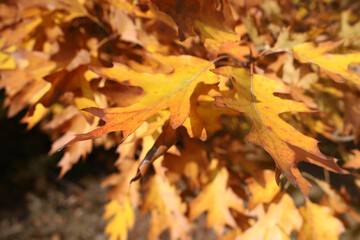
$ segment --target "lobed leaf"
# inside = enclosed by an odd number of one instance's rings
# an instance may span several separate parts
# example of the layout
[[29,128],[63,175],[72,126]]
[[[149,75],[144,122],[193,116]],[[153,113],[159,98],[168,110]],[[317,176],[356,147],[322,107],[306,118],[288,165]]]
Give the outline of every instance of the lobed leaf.
[[163,64],[168,64],[173,67],[173,71],[169,74],[163,73],[144,73],[135,71],[124,65],[117,64],[112,68],[93,68],[93,70],[101,76],[124,84],[128,84],[141,87],[144,91],[144,97],[134,104],[128,107],[103,109],[95,108],[83,109],[99,117],[107,123],[94,131],[84,134],[78,135],[65,146],[68,146],[76,142],[99,137],[107,133],[115,131],[122,131],[124,138],[126,138],[132,133],[146,120],[158,112],[164,109],[169,109],[170,113],[170,126],[175,129],[182,125],[189,116],[191,104],[190,101],[191,96],[198,83],[202,82],[208,84],[213,84],[218,82],[218,77],[208,69],[214,65],[206,60],[190,56],[164,56],[157,54],[153,54],[154,58]]
[[338,166],[335,159],[323,155],[318,148],[318,141],[299,132],[293,127],[280,118],[279,114],[285,112],[312,112],[302,103],[283,99],[274,95],[275,92],[286,92],[287,88],[284,84],[263,76],[255,74],[252,76],[248,70],[229,67],[216,68],[216,72],[232,79],[234,90],[234,97],[215,97],[215,105],[219,107],[227,107],[247,114],[253,120],[253,126],[250,132],[245,139],[262,147],[271,155],[276,164],[277,170],[282,172],[292,183],[297,184],[305,195],[309,194],[310,185],[302,176],[296,165],[299,161],[307,161],[335,172],[345,173],[345,171]]

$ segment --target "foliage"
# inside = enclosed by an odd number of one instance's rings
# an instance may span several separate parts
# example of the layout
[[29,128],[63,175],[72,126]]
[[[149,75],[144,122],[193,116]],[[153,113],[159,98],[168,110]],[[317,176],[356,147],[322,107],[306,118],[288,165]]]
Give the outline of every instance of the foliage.
[[[102,185],[110,187],[107,196],[110,200],[105,209],[104,218],[109,219],[105,232],[113,239],[127,239],[127,230],[133,227],[137,210],[152,215],[148,238],[157,240],[163,231],[168,229],[170,239],[190,239],[194,220],[206,212],[207,227],[213,228],[220,239],[289,239],[296,236],[300,239],[336,239],[360,220],[358,205],[360,194],[358,135],[360,124],[360,21],[359,17],[360,5],[355,1],[277,1],[191,0],[181,1],[137,0],[50,0],[16,0],[0,4],[0,88],[5,88],[9,118],[25,108],[29,110],[22,120],[30,129],[37,124],[54,139],[50,154],[65,147],[63,156],[59,164],[61,178],[81,158],[85,159],[94,146],[111,147],[118,144],[119,157],[115,163],[119,171],[107,177]],[[344,181],[334,182],[333,177]]]

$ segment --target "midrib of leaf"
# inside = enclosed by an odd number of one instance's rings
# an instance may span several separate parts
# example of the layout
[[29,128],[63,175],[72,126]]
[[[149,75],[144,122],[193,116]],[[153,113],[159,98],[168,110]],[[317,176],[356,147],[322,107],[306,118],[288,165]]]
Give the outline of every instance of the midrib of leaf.
[[[189,87],[191,82],[192,82],[206,70],[213,64],[217,61],[218,61],[228,56],[224,56],[217,58],[210,62],[192,77],[184,82],[184,84],[178,88],[173,91],[169,93],[165,96],[161,98],[148,107],[141,110],[137,111],[137,113],[112,126],[115,127],[122,124],[127,121],[133,118],[134,118],[142,113],[151,109],[162,102],[166,99],[171,97],[171,96],[175,94],[179,91],[186,87]],[[182,97],[181,98],[180,103],[184,101],[183,100],[187,91],[184,91],[184,93]],[[118,114],[119,113],[108,113],[112,115]],[[181,104],[179,104],[178,112],[180,109]],[[126,113],[131,113],[129,112],[123,112]]]
[[[255,92],[253,84],[253,71],[250,71],[250,87],[252,100],[253,106],[255,110],[255,112],[263,129],[271,140],[274,146],[275,146],[275,142],[273,138],[271,136],[269,132],[265,126],[262,119],[260,115],[260,113],[256,105],[255,98]],[[280,158],[278,154],[276,150],[275,152],[275,156],[276,154],[277,159],[281,159]],[[257,137],[260,143],[261,141],[262,143],[261,138],[260,140],[258,135]]]

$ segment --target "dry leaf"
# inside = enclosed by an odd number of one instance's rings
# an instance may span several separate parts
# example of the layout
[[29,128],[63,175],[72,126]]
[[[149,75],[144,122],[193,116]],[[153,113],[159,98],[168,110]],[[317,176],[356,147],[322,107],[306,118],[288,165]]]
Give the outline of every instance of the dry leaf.
[[268,210],[264,216],[260,217],[258,221],[249,229],[239,235],[239,239],[247,240],[254,239],[259,239],[268,240],[279,239],[281,240],[290,239],[289,234],[290,236],[291,231],[296,230],[296,231],[300,230],[303,220],[302,220],[298,210],[295,206],[293,201],[290,196],[285,193],[278,203],[271,203]]
[[254,208],[257,204],[262,203],[270,203],[273,199],[279,192],[280,190],[276,183],[275,178],[275,173],[272,171],[268,170],[264,170],[265,171],[261,172],[262,176],[256,175],[256,178],[251,178],[246,180],[247,186],[252,196],[250,198],[248,207],[250,210]]
[[229,174],[225,168],[220,168],[222,169],[217,170],[215,178],[209,183],[206,186],[203,190],[190,204],[190,210],[189,217],[192,221],[205,211],[207,211],[207,227],[213,227],[218,235],[219,237],[222,233],[223,229],[226,224],[232,227],[236,227],[236,222],[230,211],[230,207],[231,208],[239,212],[244,212],[244,207],[243,202],[227,185]]
[[344,79],[348,80],[356,84],[360,84],[360,76],[353,66],[356,64],[360,63],[360,53],[338,54],[331,54],[325,53],[328,51],[338,45],[338,43],[320,45],[316,48],[311,42],[307,42],[293,47],[293,52],[298,59],[302,61],[312,63],[317,65],[326,73],[332,78],[336,81],[340,81],[340,82]]
[[110,132],[121,130],[125,139],[133,132],[147,119],[152,116],[157,112],[165,108],[169,108],[170,112],[170,124],[172,128],[176,128],[182,125],[190,113],[190,98],[198,83],[203,82],[209,84],[217,83],[218,79],[216,75],[208,70],[213,65],[205,60],[189,56],[165,56],[153,54],[153,57],[164,64],[168,64],[174,67],[173,73],[167,74],[150,74],[137,72],[123,65],[118,65],[111,68],[98,68],[93,70],[103,76],[119,82],[127,82],[134,86],[141,86],[145,92],[144,97],[138,102],[126,108],[111,108],[107,109],[89,108],[85,110],[99,117],[107,123],[105,125],[89,133],[78,135],[66,145],[68,146],[75,142],[98,137]]
[[339,234],[344,231],[344,227],[340,220],[334,217],[331,209],[327,207],[318,205],[310,202],[311,201],[306,201],[306,205],[300,208],[299,210],[304,220],[304,224],[299,232],[299,240],[312,240],[339,239]]
[[115,240],[119,239],[123,240],[127,239],[128,230],[133,227],[135,220],[135,216],[133,208],[128,197],[122,204],[115,200],[113,200],[105,206],[105,212],[103,218],[107,219],[111,219],[107,225],[105,229],[106,234],[110,235],[110,240]]
[[190,229],[190,225],[187,219],[184,214],[186,210],[186,205],[182,203],[180,197],[178,196],[174,187],[170,185],[166,178],[156,175],[155,175],[147,185],[148,192],[146,194],[142,208],[144,212],[150,211],[152,214],[152,220],[150,225],[150,229],[148,235],[148,239],[158,239],[158,237],[167,227],[170,231],[170,235],[172,240],[179,239],[190,239],[188,234]]
[[228,67],[223,67],[215,71],[226,76],[231,77],[234,87],[234,97],[215,97],[215,104],[220,107],[227,107],[248,114],[254,122],[253,128],[247,136],[245,140],[252,142],[261,146],[272,156],[278,169],[294,184],[298,184],[303,193],[307,195],[310,189],[310,184],[302,176],[296,165],[298,161],[307,161],[336,172],[345,172],[337,165],[335,160],[322,154],[318,148],[318,141],[302,134],[295,129],[280,118],[279,114],[283,112],[308,112],[310,111],[304,104],[274,96],[274,92],[287,93],[287,87],[281,83],[261,75],[254,74],[253,76],[245,69],[239,69]]

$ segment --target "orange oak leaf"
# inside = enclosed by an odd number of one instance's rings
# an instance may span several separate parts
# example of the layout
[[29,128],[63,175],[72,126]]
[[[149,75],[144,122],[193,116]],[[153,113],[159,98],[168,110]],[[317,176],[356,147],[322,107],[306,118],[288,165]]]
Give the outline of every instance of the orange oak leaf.
[[18,18],[22,15],[18,9],[17,12],[17,16],[12,18],[12,28],[5,27],[0,30],[0,46],[2,50],[11,46],[16,46],[20,45],[24,43],[26,38],[28,38],[32,33],[39,25],[43,23],[43,19],[41,18],[41,14],[38,13],[32,14],[26,11],[22,11],[26,16],[22,17],[22,22]]
[[299,208],[299,210],[304,220],[304,224],[299,232],[299,240],[306,240],[339,239],[339,234],[344,231],[344,227],[341,221],[335,217],[334,218],[333,212],[330,208],[323,206],[318,205],[309,201],[306,201],[306,205]]
[[134,131],[147,119],[163,109],[169,108],[170,114],[170,124],[173,129],[177,128],[183,124],[190,114],[190,102],[191,96],[198,83],[203,82],[207,84],[213,84],[218,82],[218,78],[216,74],[212,73],[209,69],[214,64],[205,60],[191,56],[184,55],[180,56],[165,56],[153,53],[153,57],[162,64],[168,64],[173,67],[173,71],[169,74],[157,73],[152,74],[139,72],[135,71],[124,65],[117,64],[112,68],[94,68],[93,70],[100,75],[125,84],[127,83],[132,85],[141,87],[145,92],[144,97],[136,103],[128,107],[103,109],[95,108],[88,108],[83,109],[99,117],[106,122],[103,126],[89,133],[78,135],[65,146],[68,146],[75,142],[98,137],[110,132],[117,131],[122,131],[124,138],[128,137]]
[[170,184],[167,179],[159,175],[156,175],[148,182],[147,187],[148,191],[145,197],[142,211],[145,212],[150,211],[152,214],[152,220],[150,224],[150,229],[148,233],[148,239],[158,239],[158,237],[167,227],[170,231],[170,239],[174,240],[177,239],[190,239],[188,234],[190,229],[190,224],[184,214],[186,211],[186,205],[180,201],[181,199],[176,192],[175,187]]
[[[225,76],[231,77],[234,88],[234,97],[215,97],[215,104],[220,107],[227,107],[245,113],[250,116],[253,122],[253,127],[245,140],[261,146],[271,155],[275,162],[278,170],[285,174],[288,179],[294,184],[298,184],[303,193],[307,195],[311,186],[302,176],[296,164],[301,161],[307,161],[335,172],[345,173],[337,164],[335,160],[322,154],[318,148],[318,141],[299,132],[280,118],[279,114],[285,112],[311,112],[303,103],[283,99],[274,95],[275,92],[284,93],[288,91],[285,85],[267,77],[255,74],[252,77],[248,70],[244,69],[228,67],[216,68],[216,72]],[[278,181],[279,174],[275,178]]]
[[302,224],[302,219],[300,214],[293,201],[289,195],[285,194],[278,203],[271,203],[268,210],[264,216],[259,217],[259,220],[250,228],[243,233],[237,236],[238,238],[244,240],[261,239],[265,240],[282,239],[280,240],[290,239],[289,236],[292,230],[299,230]]
[[[219,49],[219,53],[222,54],[228,54],[232,56],[237,59],[237,60],[245,62],[249,60],[245,57],[248,56],[250,54],[250,50],[249,46],[248,45],[240,45],[239,42],[230,41],[229,37],[228,36],[226,43],[223,39],[224,44],[221,45]],[[255,56],[256,58],[257,50],[251,46],[250,47],[252,48],[251,50],[254,58]]]
[[338,54],[327,54],[326,52],[331,49],[338,45],[338,43],[324,45],[320,45],[316,47],[310,42],[305,43],[301,44],[294,47],[293,50],[295,57],[302,61],[312,63],[317,65],[326,73],[333,79],[340,82],[344,79],[348,80],[356,84],[360,84],[360,73],[357,69],[358,64],[360,64],[360,53]]
[[9,106],[8,116],[11,117],[15,116],[19,112],[26,107],[35,103],[44,95],[48,92],[51,86],[49,83],[41,79],[38,79],[33,81],[26,83],[28,84],[22,88],[19,92],[12,97],[8,97],[5,101],[5,106]]
[[190,209],[189,216],[190,220],[194,220],[196,218],[205,211],[207,211],[207,227],[213,227],[215,230],[218,236],[220,236],[222,232],[225,225],[228,225],[232,227],[236,227],[237,225],[230,211],[230,207],[231,208],[239,212],[244,212],[244,205],[242,200],[234,193],[232,189],[227,187],[228,182],[229,174],[225,167],[217,170],[215,178],[207,185],[205,187],[202,191],[190,204]]
[[345,165],[344,163],[343,168],[349,168],[356,169],[360,169],[360,151],[356,149],[352,151],[354,155],[352,158],[345,162]]
[[15,69],[0,69],[0,88],[5,88],[8,97],[5,101],[5,105],[10,107],[8,113],[9,117],[16,115],[21,110],[31,104],[35,103],[49,91],[51,85],[44,80],[44,77],[52,71],[53,71],[56,66],[55,62],[50,60],[50,56],[41,52],[31,52],[23,50],[18,50],[8,54],[13,57],[15,65]]

